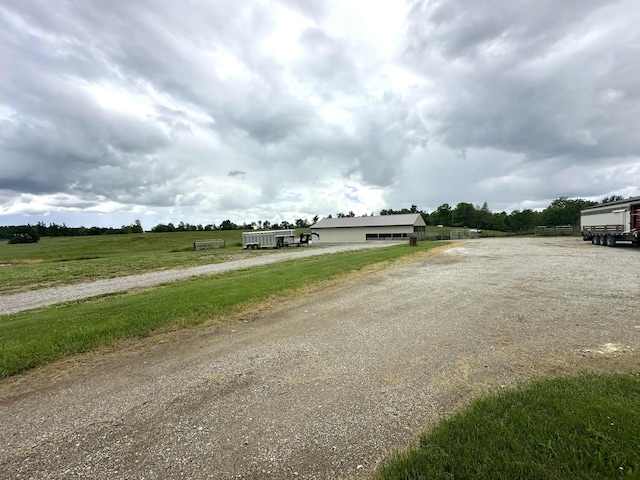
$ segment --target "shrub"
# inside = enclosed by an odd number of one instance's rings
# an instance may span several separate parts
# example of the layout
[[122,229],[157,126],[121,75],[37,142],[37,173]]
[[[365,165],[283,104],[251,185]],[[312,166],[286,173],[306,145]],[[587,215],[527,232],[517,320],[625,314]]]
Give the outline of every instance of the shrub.
[[13,236],[9,239],[8,244],[14,244],[36,243],[40,240],[40,235],[36,228],[28,226],[20,226],[14,228],[13,232]]

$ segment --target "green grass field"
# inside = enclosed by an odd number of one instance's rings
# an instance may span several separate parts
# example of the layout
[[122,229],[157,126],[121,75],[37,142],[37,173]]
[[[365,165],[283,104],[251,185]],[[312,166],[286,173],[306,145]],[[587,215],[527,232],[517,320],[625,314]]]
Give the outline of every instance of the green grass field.
[[[43,237],[38,243],[9,245],[6,241],[0,243],[0,293],[8,293],[22,289],[30,289],[121,276],[155,270],[193,266],[227,261],[230,257],[239,258],[244,255],[252,256],[273,253],[269,250],[246,252],[241,247],[241,231],[216,231],[212,232],[183,232],[71,237]],[[226,240],[227,248],[193,251],[193,242],[218,238]]]
[[640,373],[608,375],[585,374],[577,377],[542,380],[512,391],[477,400],[468,408],[440,424],[429,434],[422,436],[419,447],[409,452],[397,455],[385,463],[379,471],[379,480],[422,479],[535,480],[640,478]]

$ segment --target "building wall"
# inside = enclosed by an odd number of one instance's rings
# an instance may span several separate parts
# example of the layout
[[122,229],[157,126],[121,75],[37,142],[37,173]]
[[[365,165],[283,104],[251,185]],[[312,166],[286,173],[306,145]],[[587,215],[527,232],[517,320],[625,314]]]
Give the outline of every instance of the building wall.
[[387,227],[362,227],[342,228],[312,229],[312,231],[319,234],[320,238],[313,237],[313,243],[317,244],[324,243],[365,243],[367,234],[407,234],[407,237],[413,233],[413,226],[389,226]]
[[607,225],[624,225],[625,230],[629,228],[630,222],[629,223],[630,217],[629,206],[618,206],[599,209],[590,210],[582,213],[581,218],[581,227]]

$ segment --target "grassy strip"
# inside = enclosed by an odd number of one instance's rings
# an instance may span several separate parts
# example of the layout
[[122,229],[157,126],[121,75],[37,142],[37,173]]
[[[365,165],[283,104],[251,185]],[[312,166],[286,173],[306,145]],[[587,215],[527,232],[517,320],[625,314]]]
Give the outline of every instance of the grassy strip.
[[573,378],[550,379],[536,382],[526,387],[476,401],[467,409],[439,425],[433,432],[422,437],[418,449],[396,456],[380,468],[379,479],[557,479],[574,478],[595,479],[618,478],[640,478],[640,444],[637,436],[640,431],[640,374],[604,375],[586,374]]
[[[54,285],[75,283],[103,278],[108,278],[161,269],[203,265],[260,254],[268,254],[274,251],[246,252],[241,247],[241,231],[221,231],[217,232],[183,232],[75,237],[44,237],[36,244],[25,244],[11,245],[0,241],[0,292],[5,293],[26,288],[41,288]],[[227,248],[198,251],[192,250],[195,241],[220,238],[226,241]]]
[[251,304],[376,263],[393,260],[441,245],[436,243],[423,242],[416,247],[403,245],[299,259],[266,266],[235,271],[215,276],[199,277],[186,281],[169,284],[140,293],[128,295],[112,295],[0,317],[0,377],[6,377],[64,356],[113,343],[120,339],[147,335],[158,330],[218,320]]

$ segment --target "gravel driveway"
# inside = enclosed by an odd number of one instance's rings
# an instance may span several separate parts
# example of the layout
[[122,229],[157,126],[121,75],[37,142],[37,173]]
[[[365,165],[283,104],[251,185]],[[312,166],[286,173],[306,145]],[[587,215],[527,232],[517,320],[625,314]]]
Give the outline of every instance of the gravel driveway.
[[638,303],[640,280],[637,270],[640,249],[598,247],[574,238],[479,239],[422,254],[380,271],[363,272],[319,293],[285,303],[263,314],[218,326],[172,333],[114,349],[82,355],[0,382],[0,478],[72,479],[249,478],[370,478],[378,463],[391,451],[416,443],[418,434],[481,394],[498,391],[535,376],[572,373],[588,368],[601,371],[639,370],[640,326]]

